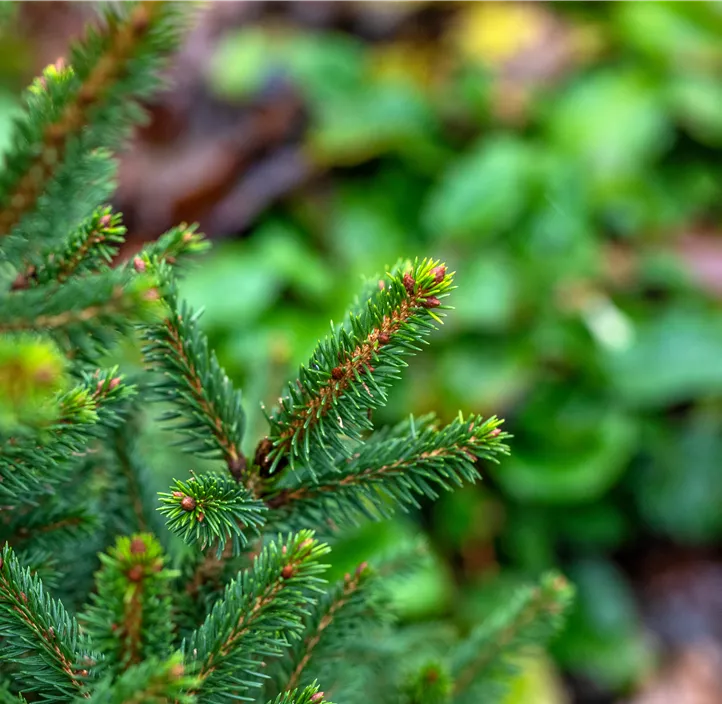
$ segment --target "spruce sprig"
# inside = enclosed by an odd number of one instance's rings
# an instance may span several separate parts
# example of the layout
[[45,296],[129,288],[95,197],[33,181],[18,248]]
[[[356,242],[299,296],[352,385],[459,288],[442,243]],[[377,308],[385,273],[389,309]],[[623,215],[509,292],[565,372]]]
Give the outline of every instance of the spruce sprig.
[[509,436],[501,432],[499,419],[492,417],[485,420],[479,416],[464,417],[460,415],[455,421],[439,429],[434,415],[402,422],[396,428],[379,431],[359,446],[351,458],[342,460],[330,470],[325,471],[309,482],[302,474],[290,474],[265,499],[270,509],[276,509],[278,517],[296,524],[330,515],[336,520],[355,520],[361,515],[372,518],[387,517],[394,507],[419,507],[419,497],[438,498],[438,490],[450,490],[465,483],[474,483],[479,477],[477,462],[481,459],[496,462],[498,457],[509,452],[504,440]]
[[103,433],[105,428],[112,427],[119,421],[118,405],[133,393],[132,387],[124,386],[115,368],[92,376],[86,374],[83,383],[62,394],[58,402],[59,414],[54,420],[31,434],[19,436],[3,444],[0,453],[0,496],[4,500],[14,500],[22,499],[25,503],[32,500],[34,494],[51,492],[51,486],[66,479],[71,468],[73,460],[87,451],[90,443]]
[[268,415],[270,427],[267,456],[264,460],[271,474],[285,461],[293,467],[311,462],[313,452],[320,449],[332,463],[339,454],[348,456],[349,450],[343,439],[359,440],[363,432],[373,428],[368,413],[386,403],[388,387],[406,364],[404,357],[415,351],[442,318],[442,301],[452,289],[452,276],[440,262],[427,259],[416,262],[410,270],[387,274],[384,284],[359,315],[350,315],[348,322],[319,344],[308,365],[301,367],[297,379],[289,384],[279,406]]
[[76,620],[66,612],[61,602],[51,598],[45,590],[40,579],[19,563],[12,549],[6,545],[0,556],[0,635],[3,639],[3,646],[0,650],[0,661],[20,665],[17,676],[24,684],[24,691],[37,693],[41,698],[51,701],[73,698],[83,686],[90,665],[98,658],[91,653],[88,639],[81,633]]
[[246,424],[240,393],[235,389],[220,365],[214,352],[209,349],[208,340],[201,330],[198,321],[199,314],[195,313],[179,298],[175,281],[165,263],[146,260],[148,266],[157,272],[165,287],[164,301],[168,310],[162,323],[145,327],[146,344],[143,351],[146,361],[163,375],[154,387],[156,399],[174,404],[176,408],[167,412],[162,416],[163,421],[182,420],[175,428],[186,437],[185,447],[188,451],[207,457],[223,459],[234,479],[240,482],[246,468],[246,460],[240,448]]
[[259,535],[259,529],[265,522],[266,506],[230,477],[213,473],[205,473],[194,476],[188,481],[175,480],[173,491],[159,494],[161,505],[158,510],[167,518],[166,526],[189,544],[196,544],[202,551],[214,545],[219,556],[224,553],[227,543],[231,541],[231,555],[237,555],[248,545],[250,538]]
[[170,656],[173,643],[173,626],[169,582],[177,575],[164,566],[164,557],[158,541],[149,533],[118,538],[115,546],[100,556],[102,565],[96,576],[97,591],[91,596],[91,604],[80,617],[84,629],[103,656],[94,669],[94,674],[99,677],[109,673],[118,674],[150,658],[164,659]]
[[[146,97],[157,85],[157,75],[167,53],[176,43],[184,23],[184,15],[173,2],[141,2],[109,7],[103,27],[89,30],[84,40],[74,45],[70,53],[70,65],[61,62],[48,69],[41,80],[35,82],[26,96],[26,116],[17,123],[17,134],[0,179],[0,237],[17,231],[27,241],[38,241],[44,233],[47,241],[68,230],[68,209],[78,216],[80,210],[74,203],[96,176],[103,187],[89,195],[101,200],[112,183],[107,169],[108,155],[93,154],[93,150],[113,148],[127,136],[128,127],[143,117],[136,100]],[[53,214],[53,207],[63,207],[67,214]],[[83,213],[75,224],[90,213]]]
[[205,621],[182,645],[185,661],[200,681],[196,694],[210,704],[220,703],[237,699],[250,689],[260,686],[262,659],[280,656],[290,639],[298,638],[302,630],[303,608],[312,603],[321,583],[319,576],[325,568],[317,560],[329,550],[326,546],[315,542],[311,531],[303,531],[267,545],[256,558],[251,569],[243,572],[226,587],[223,597],[217,601]]
[[505,690],[516,669],[513,663],[513,657],[540,642],[544,642],[558,628],[559,623],[573,596],[573,589],[567,580],[559,574],[550,573],[545,575],[537,586],[524,587],[517,590],[500,609],[492,613],[485,622],[481,623],[468,638],[459,645],[451,657],[451,671],[454,682],[454,701],[460,704],[474,704],[479,701],[498,700]]

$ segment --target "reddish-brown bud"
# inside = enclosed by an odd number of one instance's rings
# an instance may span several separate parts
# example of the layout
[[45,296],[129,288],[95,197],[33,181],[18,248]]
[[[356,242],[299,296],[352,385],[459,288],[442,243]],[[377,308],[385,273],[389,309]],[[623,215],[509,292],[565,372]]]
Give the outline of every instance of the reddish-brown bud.
[[184,495],[182,492],[178,491],[173,491],[172,494],[173,497],[180,498],[184,496]]
[[150,288],[142,295],[145,300],[151,301],[160,300],[160,294],[157,288]]
[[133,260],[133,267],[137,272],[141,273],[146,271],[146,263],[141,257],[137,256]]
[[150,15],[148,9],[143,6],[138,6],[134,12],[131,19],[131,24],[133,31],[136,35],[145,33],[150,23]]
[[318,692],[311,696],[310,702],[313,704],[316,704],[321,703],[324,697],[324,692]]
[[406,290],[409,295],[413,295],[414,292],[415,282],[414,278],[409,273],[405,273],[403,277],[403,284]]
[[192,511],[196,508],[197,504],[195,497],[184,495],[180,503],[182,509],[188,512]]
[[238,454],[227,462],[229,471],[236,481],[240,482],[241,479],[247,467],[247,461],[244,455]]
[[134,564],[129,570],[127,574],[128,579],[133,582],[138,582],[142,580],[144,575],[144,571],[143,566],[139,564]]
[[14,280],[11,285],[11,290],[13,291],[20,290],[24,289],[28,287],[28,279],[23,273],[19,273]]
[[97,98],[97,92],[94,86],[85,84],[87,85],[82,86],[79,92],[77,97],[78,103],[82,106],[87,106],[93,103]]
[[108,385],[109,390],[113,390],[113,389],[117,388],[121,381],[120,377],[115,377],[110,380],[110,381]]
[[431,270],[431,274],[434,276],[434,280],[436,284],[442,282],[446,275],[446,268],[443,264]]
[[48,383],[52,381],[55,377],[55,373],[53,368],[49,365],[40,365],[35,371],[34,375],[34,379],[39,383]]
[[134,538],[131,543],[130,548],[130,552],[133,554],[141,554],[146,552],[146,545],[143,539],[139,538]]
[[432,296],[428,296],[430,297],[425,298],[420,301],[421,305],[426,308],[432,308],[439,307],[441,304],[440,300],[436,297]]
[[384,345],[388,344],[390,341],[390,336],[389,334],[385,332],[381,332],[378,336],[378,340],[379,344]]
[[356,569],[356,576],[359,577],[368,567],[368,563],[366,562],[362,562]]
[[334,380],[340,380],[343,378],[344,374],[343,369],[339,366],[333,368],[331,374]]
[[205,518],[205,516],[203,512],[199,512],[197,515],[197,518],[198,522],[203,522]]
[[495,437],[501,434],[501,429],[499,428],[495,428],[490,432],[490,436],[493,437]]
[[435,668],[430,668],[426,673],[426,678],[427,682],[431,683],[435,683],[439,677],[439,671]]
[[293,567],[290,565],[285,565],[282,569],[282,575],[283,579],[288,579],[292,577],[294,573]]
[[184,675],[184,667],[181,663],[177,663],[170,669],[170,673],[172,677],[179,678]]
[[378,282],[378,286],[379,290],[383,291],[385,289],[386,285],[384,280],[379,280]]
[[105,229],[110,227],[112,223],[112,216],[109,214],[105,214],[99,219],[98,224],[99,229]]

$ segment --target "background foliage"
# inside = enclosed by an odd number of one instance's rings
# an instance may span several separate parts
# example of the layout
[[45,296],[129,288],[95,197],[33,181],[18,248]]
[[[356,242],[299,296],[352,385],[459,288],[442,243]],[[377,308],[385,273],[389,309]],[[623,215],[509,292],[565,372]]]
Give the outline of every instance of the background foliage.
[[[286,377],[351,301],[362,274],[426,251],[450,263],[464,292],[431,350],[413,364],[380,420],[395,423],[402,412],[436,410],[448,421],[457,411],[506,416],[514,450],[484,485],[454,493],[410,518],[367,527],[335,553],[338,575],[371,547],[380,552],[413,534],[412,523],[422,523],[436,547],[435,564],[416,570],[394,596],[409,620],[446,616],[469,623],[509,582],[557,564],[578,584],[579,596],[575,612],[553,653],[576,702],[615,701],[624,694],[657,687],[699,687],[690,671],[720,654],[719,545],[722,534],[722,348],[719,154],[722,143],[722,12],[716,3],[523,4],[505,3],[307,4],[216,9],[189,40],[179,65],[180,82],[123,166],[118,203],[138,240],[153,237],[174,221],[199,219],[209,235],[227,238],[185,279],[181,292],[195,308],[206,307],[202,322],[225,367],[251,401],[273,403]],[[517,701],[565,701],[547,663],[533,663],[515,695]],[[0,144],[14,105],[0,92]],[[1,68],[11,83],[18,71],[7,51]],[[43,34],[30,22],[29,39]]]

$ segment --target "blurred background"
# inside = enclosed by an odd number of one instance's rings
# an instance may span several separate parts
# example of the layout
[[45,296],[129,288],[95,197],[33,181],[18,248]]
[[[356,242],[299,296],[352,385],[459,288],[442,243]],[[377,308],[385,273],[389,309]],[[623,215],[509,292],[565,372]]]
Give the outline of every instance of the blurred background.
[[[404,257],[435,256],[456,271],[455,309],[424,355],[415,358],[380,421],[433,410],[448,420],[459,410],[501,415],[514,436],[511,459],[485,469],[484,484],[448,495],[415,515],[362,529],[339,545],[340,563],[412,538],[421,524],[432,547],[433,560],[398,586],[396,601],[404,619],[474,621],[512,584],[556,565],[578,585],[576,608],[548,657],[530,659],[507,704],[713,704],[722,701],[722,73],[722,5],[715,3],[216,2],[205,5],[172,68],[173,87],[150,110],[151,119],[121,160],[116,201],[131,235],[125,256],[178,221],[197,221],[214,243],[213,251],[186,278],[182,291],[196,307],[227,371],[243,387],[249,410],[274,401],[284,381],[350,303],[364,277]],[[95,10],[90,3],[32,2],[14,6],[0,48],[0,149],[5,147],[21,90],[43,66],[56,60]],[[255,413],[248,449],[263,431],[261,413]]]

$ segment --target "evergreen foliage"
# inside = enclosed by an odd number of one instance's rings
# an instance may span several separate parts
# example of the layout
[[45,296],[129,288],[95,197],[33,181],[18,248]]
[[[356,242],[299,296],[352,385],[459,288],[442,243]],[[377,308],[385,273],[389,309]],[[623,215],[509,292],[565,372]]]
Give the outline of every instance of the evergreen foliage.
[[[268,432],[251,455],[244,455],[246,422],[241,397],[217,361],[193,311],[178,297],[176,267],[206,245],[193,228],[179,225],[128,262],[111,266],[124,232],[119,216],[101,203],[111,189],[112,160],[105,148],[116,147],[140,114],[135,100],[146,97],[189,12],[173,3],[140,2],[116,8],[71,51],[71,62],[54,65],[31,87],[0,182],[0,252],[13,271],[0,294],[0,539],[4,544],[0,566],[0,676],[7,701],[194,702],[246,701],[291,704],[383,702],[494,701],[508,674],[510,656],[548,639],[569,597],[569,585],[559,576],[546,577],[539,587],[520,592],[469,636],[455,635],[453,647],[427,653],[440,664],[429,665],[404,648],[407,627],[394,623],[382,576],[364,563],[329,589],[322,578],[328,546],[313,530],[332,543],[347,522],[387,516],[396,506],[407,510],[456,486],[478,480],[480,460],[494,461],[507,450],[499,419],[461,416],[446,426],[432,416],[408,420],[390,429],[374,429],[373,410],[384,404],[393,381],[442,320],[453,278],[442,263],[427,259],[397,264],[322,343],[268,415]],[[177,480],[157,501],[138,437],[142,430],[143,404],[159,402],[183,450],[220,465]],[[117,368],[101,369],[121,335],[129,341],[142,339],[146,371],[126,381]]]

